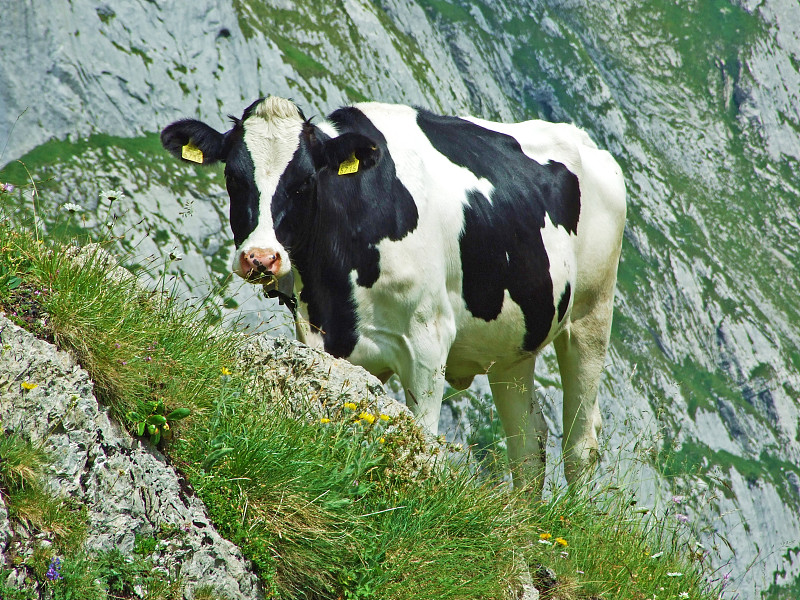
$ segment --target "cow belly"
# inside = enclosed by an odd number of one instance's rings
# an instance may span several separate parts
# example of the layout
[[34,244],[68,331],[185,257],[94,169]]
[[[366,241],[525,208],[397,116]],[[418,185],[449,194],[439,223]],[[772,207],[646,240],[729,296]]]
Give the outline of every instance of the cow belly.
[[[537,353],[523,350],[526,328],[523,314],[518,304],[511,300],[506,290],[502,311],[497,318],[489,321],[473,317],[464,306],[459,321],[456,337],[448,355],[446,377],[448,381],[456,387],[470,382],[475,375],[487,373],[494,365],[505,368]],[[559,325],[555,319],[545,340],[539,348],[546,346],[562,329],[566,319]]]

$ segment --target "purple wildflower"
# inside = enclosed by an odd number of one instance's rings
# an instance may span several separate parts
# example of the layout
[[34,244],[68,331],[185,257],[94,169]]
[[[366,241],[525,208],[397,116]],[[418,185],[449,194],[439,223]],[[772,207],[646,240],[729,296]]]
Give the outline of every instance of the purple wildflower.
[[681,495],[676,495],[672,496],[672,502],[676,504],[680,504],[684,502],[685,497]]
[[48,570],[46,573],[46,577],[51,581],[56,581],[63,578],[60,572],[61,566],[61,562],[58,557],[54,557],[51,562]]
[[0,190],[5,191],[3,192],[12,193],[15,188],[14,184],[9,183],[5,183],[0,186]]
[[728,584],[732,574],[732,571],[723,575],[722,582],[722,586],[723,588]]
[[676,519],[681,523],[688,523],[689,519],[687,515],[679,513],[675,515]]

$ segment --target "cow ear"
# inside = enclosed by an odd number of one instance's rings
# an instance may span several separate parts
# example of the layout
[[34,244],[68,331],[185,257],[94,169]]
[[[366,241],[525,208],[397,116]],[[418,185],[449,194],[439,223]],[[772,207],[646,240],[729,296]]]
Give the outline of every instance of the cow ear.
[[185,119],[173,123],[165,128],[161,134],[161,142],[165,149],[178,158],[184,161],[206,165],[225,160],[225,136],[204,123],[191,119]]
[[380,161],[380,150],[375,142],[362,134],[349,132],[327,140],[323,143],[322,154],[325,166],[341,175],[354,173],[371,168]]

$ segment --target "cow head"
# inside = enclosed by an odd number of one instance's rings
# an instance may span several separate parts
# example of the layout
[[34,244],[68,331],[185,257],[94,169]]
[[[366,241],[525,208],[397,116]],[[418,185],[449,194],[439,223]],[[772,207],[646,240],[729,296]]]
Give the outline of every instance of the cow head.
[[292,248],[304,242],[304,236],[318,227],[317,183],[322,172],[335,174],[354,156],[360,160],[360,170],[367,170],[379,160],[379,152],[375,143],[365,136],[355,133],[331,136],[307,120],[292,101],[276,97],[257,100],[245,110],[241,120],[232,116],[233,128],[223,134],[202,122],[190,119],[175,122],[162,130],[161,141],[166,149],[182,160],[206,165],[221,161],[225,163],[225,178],[230,201],[230,221],[236,249],[232,266],[233,272],[252,282],[264,283],[287,275],[291,270]]

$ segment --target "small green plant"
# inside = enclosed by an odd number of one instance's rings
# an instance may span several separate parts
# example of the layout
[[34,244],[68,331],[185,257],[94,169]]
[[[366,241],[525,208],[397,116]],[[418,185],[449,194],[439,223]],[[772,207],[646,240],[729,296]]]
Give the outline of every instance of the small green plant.
[[17,289],[22,282],[22,278],[16,275],[12,269],[4,265],[0,265],[0,290],[4,293]]
[[142,597],[154,600],[172,600],[182,597],[179,590],[181,583],[162,570],[154,568],[153,562],[148,558],[136,554],[132,557],[126,557],[119,550],[116,549],[96,555],[92,560],[96,576],[102,582],[109,593],[109,597],[124,598],[131,598]]
[[5,583],[13,570],[0,568],[0,597],[4,600],[38,600],[39,597],[35,590],[31,587],[27,587],[9,586]]
[[130,410],[126,415],[127,419],[134,424],[134,432],[140,437],[147,435],[152,443],[156,446],[162,439],[170,439],[172,435],[172,428],[174,423],[188,417],[191,413],[191,409],[185,407],[174,409],[167,414],[163,399],[147,402],[145,414]]
[[[227,600],[228,597],[217,592],[213,585],[205,585],[197,586],[192,593],[195,600]],[[268,595],[267,597],[273,597]]]
[[158,541],[155,537],[136,534],[134,542],[133,553],[142,556],[148,556],[155,552],[158,545]]

